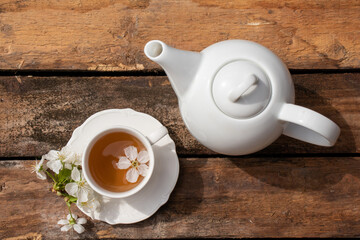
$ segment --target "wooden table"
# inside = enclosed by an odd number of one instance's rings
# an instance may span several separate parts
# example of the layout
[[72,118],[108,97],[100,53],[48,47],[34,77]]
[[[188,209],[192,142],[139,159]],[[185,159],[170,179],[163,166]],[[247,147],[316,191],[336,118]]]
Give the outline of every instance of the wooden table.
[[[261,0],[249,1],[198,0],[188,1],[135,0],[123,1],[110,0],[58,1],[52,0],[24,1],[0,1],[0,71],[0,239],[147,238],[241,237],[360,237],[360,10],[360,0],[342,1],[334,0],[300,1]],[[341,136],[333,148],[318,147],[282,136],[269,147],[255,154],[239,157],[228,157],[214,153],[202,146],[189,134],[180,116],[176,97],[165,74],[159,66],[147,59],[143,53],[144,44],[151,39],[159,39],[177,48],[198,51],[218,41],[229,39],[245,39],[258,42],[269,48],[282,58],[290,69],[295,85],[296,103],[314,110],[329,117],[341,127]],[[57,221],[66,215],[66,207],[63,199],[50,192],[51,182],[38,180],[30,170],[32,164],[50,149],[58,149],[65,145],[74,129],[93,113],[110,108],[131,108],[154,116],[166,126],[175,142],[180,163],[180,174],[178,182],[168,202],[150,218],[137,224],[112,226],[99,221],[87,221],[85,234],[79,235],[74,232],[61,233]]]

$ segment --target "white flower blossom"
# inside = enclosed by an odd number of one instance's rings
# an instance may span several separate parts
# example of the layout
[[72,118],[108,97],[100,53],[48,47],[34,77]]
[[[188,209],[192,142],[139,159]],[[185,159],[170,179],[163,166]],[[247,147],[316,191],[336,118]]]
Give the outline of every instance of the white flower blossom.
[[61,227],[61,231],[67,231],[71,229],[72,228],[78,233],[80,234],[84,232],[85,230],[85,228],[80,224],[84,224],[87,222],[85,218],[78,218],[77,215],[73,214],[72,215],[68,214],[66,219],[59,220],[58,223],[60,225],[64,225]]
[[[74,199],[71,197],[65,197],[68,207],[77,200],[76,205],[86,211],[89,212],[93,215],[96,210],[100,207],[100,203],[93,191],[84,178],[79,166],[81,166],[81,156],[71,151],[69,147],[65,146],[60,151],[50,150],[47,154],[43,155],[40,161],[36,161],[36,163],[32,168],[32,172],[36,172],[38,178],[42,179],[46,179],[47,168],[51,169],[56,175],[49,173],[49,176],[53,179],[54,183],[53,190],[57,192],[58,195],[63,195],[64,190],[71,196],[78,198]],[[72,228],[79,233],[83,233],[86,229],[81,225],[86,223],[86,218],[79,218],[73,214],[72,215],[69,207],[69,214],[66,219],[59,220],[57,224],[63,225],[60,231],[67,231]],[[68,172],[64,171],[59,173],[64,168],[71,170],[70,177]],[[45,164],[44,160],[48,160],[46,164]]]
[[146,164],[150,159],[148,152],[146,150],[140,151],[138,154],[137,148],[133,146],[130,146],[126,148],[125,147],[124,152],[126,156],[121,156],[116,164],[119,169],[126,169],[131,168],[127,171],[126,176],[127,181],[131,183],[135,183],[138,179],[139,175],[141,175],[145,177],[147,173],[149,168],[147,164]]
[[84,211],[89,212],[93,212],[97,210],[100,206],[100,202],[98,201],[94,195],[93,195],[89,197],[89,199],[85,202],[80,202],[78,199],[76,204],[79,208],[80,206]]
[[72,152],[68,146],[64,146],[60,151],[52,150],[48,153],[43,156],[45,159],[50,160],[47,162],[47,166],[53,171],[57,174],[59,174],[59,171],[64,167],[71,170],[73,165],[77,166],[81,165],[81,159],[80,155],[76,154],[77,153]]
[[59,172],[63,167],[63,165],[61,161],[58,157],[58,153],[60,152],[53,150],[51,150],[51,151],[43,156],[46,160],[50,160],[47,163],[47,167],[57,174],[59,174]]
[[67,163],[68,163],[72,164],[76,166],[80,166],[82,164],[81,159],[81,155],[74,153],[73,154],[71,158],[69,158],[69,159]]
[[47,166],[43,164],[45,159],[44,158],[43,156],[39,162],[39,164],[37,160],[34,166],[32,166],[32,172],[36,172],[37,177],[42,180],[45,180],[46,179],[46,175],[45,171],[47,168]]
[[79,171],[77,167],[74,167],[71,173],[71,178],[76,182],[72,182],[65,185],[65,189],[68,194],[77,198],[79,202],[87,202],[89,198],[90,200],[92,193],[93,195],[93,191],[91,188],[85,180],[82,173]]

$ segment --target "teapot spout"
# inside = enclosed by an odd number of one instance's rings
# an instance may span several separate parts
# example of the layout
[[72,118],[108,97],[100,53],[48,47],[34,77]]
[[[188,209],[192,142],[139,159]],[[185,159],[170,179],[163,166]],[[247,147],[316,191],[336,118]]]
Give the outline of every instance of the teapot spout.
[[153,40],[148,42],[145,46],[144,51],[147,57],[153,61],[157,63],[164,69],[177,96],[180,100],[187,90],[191,85],[199,66],[201,59],[201,53],[189,51],[181,50],[171,47],[167,45],[161,41],[157,40]]

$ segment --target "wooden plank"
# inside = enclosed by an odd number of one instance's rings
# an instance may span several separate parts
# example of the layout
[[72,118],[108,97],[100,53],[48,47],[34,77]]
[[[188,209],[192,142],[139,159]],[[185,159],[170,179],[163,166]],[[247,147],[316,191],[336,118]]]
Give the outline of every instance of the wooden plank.
[[74,232],[62,233],[56,223],[67,214],[66,206],[62,199],[50,191],[51,183],[39,180],[29,170],[34,161],[0,161],[0,203],[2,207],[0,218],[0,239],[11,238],[22,239],[26,236],[35,236],[47,239],[100,238],[144,238],[241,237],[359,237],[360,227],[360,193],[360,158],[335,158],[222,158],[180,159],[180,175],[179,180],[169,200],[160,210],[147,220],[136,224],[111,226],[99,221],[89,221],[85,226],[87,231],[79,236]]
[[[66,144],[73,130],[94,113],[105,109],[116,108],[129,108],[152,115],[166,126],[175,142],[179,154],[214,154],[201,145],[190,135],[181,118],[176,97],[166,77],[21,77],[21,83],[14,77],[0,77],[0,156],[6,157],[15,156],[39,156],[52,149],[57,149]],[[301,105],[312,109],[332,119],[341,127],[341,135],[335,147],[330,148],[320,147],[305,143],[283,136],[259,154],[306,153],[360,153],[360,113],[359,109],[360,101],[360,74],[355,74],[324,74],[294,75],[296,94],[296,102]]]
[[0,5],[0,69],[74,69],[112,71],[156,70],[160,67],[147,59],[142,52],[146,42],[153,39],[159,39],[178,48],[189,50],[198,51],[216,42],[229,39],[245,39],[258,42],[268,47],[281,57],[291,69],[306,69],[321,68],[325,69],[342,68],[358,68],[360,63],[360,45],[357,41],[360,37],[360,2],[356,0],[345,1],[331,0],[308,1],[294,0],[289,1],[275,0],[237,1],[207,0],[165,1],[159,0],[110,0],[102,1],[90,0],[86,1],[54,0],[1,0]]

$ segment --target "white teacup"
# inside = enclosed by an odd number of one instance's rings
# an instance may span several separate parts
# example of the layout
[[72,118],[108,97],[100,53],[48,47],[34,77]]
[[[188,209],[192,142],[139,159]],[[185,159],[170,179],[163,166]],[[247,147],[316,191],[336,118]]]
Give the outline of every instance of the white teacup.
[[[163,126],[162,126],[154,132],[147,136],[144,135],[137,130],[130,127],[117,125],[105,129],[100,132],[94,137],[91,140],[87,145],[82,155],[82,167],[84,175],[86,180],[93,190],[102,195],[112,198],[123,198],[131,196],[140,191],[149,181],[152,175],[154,169],[155,163],[154,153],[152,146],[161,139],[168,133],[167,129]],[[95,181],[90,172],[89,165],[89,156],[92,148],[97,141],[102,137],[110,133],[114,133],[115,132],[123,132],[131,135],[138,139],[145,147],[148,153],[150,159],[149,162],[149,168],[146,175],[138,185],[131,189],[127,191],[121,192],[115,192],[107,190],[102,187]]]

